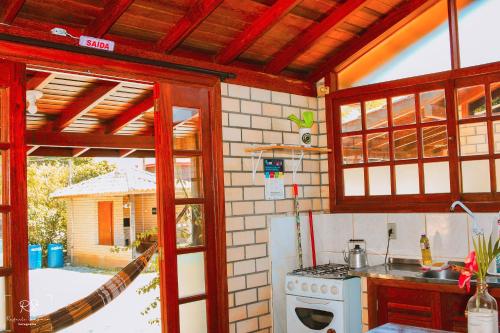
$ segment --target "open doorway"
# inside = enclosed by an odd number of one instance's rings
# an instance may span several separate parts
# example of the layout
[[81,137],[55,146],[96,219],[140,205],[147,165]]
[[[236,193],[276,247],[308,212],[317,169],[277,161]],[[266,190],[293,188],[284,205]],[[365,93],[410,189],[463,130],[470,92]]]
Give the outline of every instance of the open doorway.
[[[69,73],[31,70],[27,72],[26,141],[27,145],[29,228],[29,294],[30,318],[34,320],[82,299],[112,279],[119,270],[141,257],[150,246],[159,242],[161,250],[151,258],[149,266],[125,288],[119,287],[119,295],[97,312],[66,328],[61,332],[166,332],[166,326],[173,325],[172,332],[208,332],[219,323],[209,313],[216,311],[218,299],[228,297],[217,293],[216,236],[213,165],[210,124],[211,116],[207,91],[199,88],[177,88],[177,96],[155,110],[152,84],[99,78]],[[160,132],[163,143],[166,137],[171,144],[161,145],[160,164],[155,158],[159,151],[155,123],[165,123],[166,117],[168,133]],[[176,315],[169,315],[168,324],[161,320],[168,311]],[[164,171],[157,175],[157,165]],[[164,172],[166,164],[172,172]],[[158,120],[160,112],[164,120]],[[175,242],[167,244],[167,238]]]

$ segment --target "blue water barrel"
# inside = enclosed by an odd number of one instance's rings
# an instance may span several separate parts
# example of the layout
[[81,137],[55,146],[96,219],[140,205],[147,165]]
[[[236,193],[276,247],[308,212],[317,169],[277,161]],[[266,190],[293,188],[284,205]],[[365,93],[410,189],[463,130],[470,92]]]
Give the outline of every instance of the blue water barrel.
[[40,245],[30,245],[28,246],[29,258],[29,268],[30,270],[34,269],[38,269],[42,268],[42,246]]
[[63,245],[61,244],[49,244],[48,247],[48,257],[47,266],[50,268],[60,268],[64,266],[64,262]]

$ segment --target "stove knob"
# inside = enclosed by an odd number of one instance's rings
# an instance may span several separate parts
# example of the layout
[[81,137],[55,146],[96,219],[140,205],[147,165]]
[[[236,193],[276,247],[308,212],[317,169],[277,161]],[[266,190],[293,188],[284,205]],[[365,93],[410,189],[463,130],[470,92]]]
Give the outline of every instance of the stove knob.
[[336,286],[332,286],[331,288],[331,292],[333,295],[337,295],[338,293],[338,288]]
[[289,281],[287,285],[288,290],[293,290],[294,288],[294,283],[291,281]]
[[301,287],[302,291],[307,292],[309,288],[308,287],[307,283],[302,283]]
[[321,288],[321,293],[326,294],[328,291],[328,289],[326,285],[322,285]]
[[313,292],[317,292],[318,290],[318,286],[316,284],[312,284],[311,287],[311,291]]

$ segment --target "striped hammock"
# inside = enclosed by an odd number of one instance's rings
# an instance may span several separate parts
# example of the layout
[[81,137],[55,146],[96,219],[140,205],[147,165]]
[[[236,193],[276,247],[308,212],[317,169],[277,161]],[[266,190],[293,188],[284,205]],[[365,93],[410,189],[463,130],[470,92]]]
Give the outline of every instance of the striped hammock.
[[86,318],[95,313],[105,306],[121,294],[135,279],[146,267],[148,263],[157,249],[158,244],[154,243],[139,257],[130,263],[124,268],[98,289],[84,298],[73,303],[50,314],[35,319],[30,322],[31,333],[50,333],[59,331],[72,325]]

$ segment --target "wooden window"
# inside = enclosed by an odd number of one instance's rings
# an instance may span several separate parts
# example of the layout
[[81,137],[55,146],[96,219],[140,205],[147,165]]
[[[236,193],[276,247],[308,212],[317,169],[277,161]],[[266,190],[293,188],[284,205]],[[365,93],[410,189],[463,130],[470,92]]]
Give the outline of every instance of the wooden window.
[[110,246],[114,245],[114,233],[113,229],[114,225],[113,220],[114,222],[113,213],[113,201],[98,201],[98,244],[101,245],[110,245]]
[[497,210],[500,205],[500,103],[500,71],[498,66],[484,65],[471,71],[454,70],[438,74],[337,91],[329,95],[333,111],[327,119],[333,134],[330,138],[330,145],[336,153],[330,157],[330,178],[332,210],[337,211],[383,211],[447,210],[452,201],[459,199],[469,203],[479,210]]

